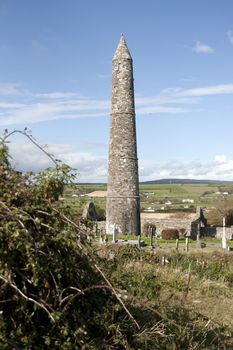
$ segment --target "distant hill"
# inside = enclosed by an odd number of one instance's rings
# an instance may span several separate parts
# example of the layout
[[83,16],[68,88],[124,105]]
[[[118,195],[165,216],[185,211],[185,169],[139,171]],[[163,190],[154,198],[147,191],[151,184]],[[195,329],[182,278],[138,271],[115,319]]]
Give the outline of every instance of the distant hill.
[[206,180],[188,179],[162,179],[158,180],[154,180],[150,181],[140,182],[140,184],[233,184],[233,181],[212,180]]
[[[233,186],[233,181],[213,180],[207,180],[187,179],[178,179],[172,178],[174,179],[163,179],[148,181],[140,182],[140,184],[214,184],[232,184]],[[91,186],[99,186],[108,185],[105,183],[100,183],[96,182],[98,183],[78,183],[78,185]]]

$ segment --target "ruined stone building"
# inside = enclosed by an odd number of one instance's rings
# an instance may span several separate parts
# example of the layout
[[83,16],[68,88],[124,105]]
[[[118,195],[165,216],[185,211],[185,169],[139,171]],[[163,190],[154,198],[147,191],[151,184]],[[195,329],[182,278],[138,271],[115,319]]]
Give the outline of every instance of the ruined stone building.
[[141,213],[141,218],[142,226],[147,223],[152,224],[156,226],[156,231],[160,236],[164,229],[176,229],[182,233],[189,237],[195,238],[199,232],[200,234],[205,235],[205,231],[207,228],[207,221],[205,217],[201,208],[198,206],[195,213],[186,213],[182,212],[172,213]]
[[111,234],[115,223],[118,232],[125,234],[140,234],[140,206],[138,176],[138,166],[136,136],[135,114],[134,93],[133,70],[132,59],[124,38],[122,34],[112,62],[112,93],[111,110],[110,137],[108,171],[107,203],[106,218],[106,232]]

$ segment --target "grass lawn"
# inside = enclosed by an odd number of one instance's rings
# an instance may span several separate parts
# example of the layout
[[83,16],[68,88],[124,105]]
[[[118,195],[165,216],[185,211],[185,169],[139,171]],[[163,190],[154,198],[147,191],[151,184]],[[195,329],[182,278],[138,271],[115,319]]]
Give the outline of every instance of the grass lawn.
[[[191,239],[188,240],[188,245],[189,251],[201,251],[203,252],[217,250],[222,251],[221,244],[221,239],[211,238],[205,237],[207,238],[201,238],[199,242],[195,240]],[[152,242],[153,246],[157,247],[157,249],[174,250],[176,249],[176,240],[166,240],[159,238],[153,238]],[[131,240],[138,241],[139,237],[138,236],[128,235],[118,235],[117,240],[121,241],[119,240],[129,241]],[[185,251],[186,243],[186,239],[184,238],[180,238],[179,241],[179,251]],[[141,240],[145,243],[147,249],[151,246],[151,241],[150,237],[141,236]],[[232,241],[227,240],[227,244],[229,247],[233,247],[233,241]],[[111,245],[112,239],[112,235],[108,235],[107,237],[108,241]],[[201,242],[206,244],[205,248],[200,248],[200,244]]]
[[[229,333],[233,326],[233,306],[232,302],[233,286],[233,253],[225,253],[219,250],[212,250],[198,249],[189,252],[160,249],[151,250],[147,249],[139,249],[135,247],[115,245],[109,244],[110,245],[100,247],[101,254],[110,255],[115,260],[110,278],[115,287],[124,289],[128,296],[128,300],[134,305],[138,302],[150,309],[155,307],[175,317],[175,322],[180,320],[178,314],[174,316],[173,312],[176,313],[179,307],[183,307],[204,319],[203,329],[215,324],[221,327],[229,327]],[[205,347],[201,342],[197,347],[192,347],[192,340],[189,346],[182,346],[178,349],[232,349],[233,343],[233,339],[231,336],[225,344],[230,346]],[[217,240],[206,240],[207,243],[221,243]],[[193,326],[199,322],[193,317]],[[161,246],[165,247],[166,243],[161,240]],[[190,245],[195,246],[195,241]]]

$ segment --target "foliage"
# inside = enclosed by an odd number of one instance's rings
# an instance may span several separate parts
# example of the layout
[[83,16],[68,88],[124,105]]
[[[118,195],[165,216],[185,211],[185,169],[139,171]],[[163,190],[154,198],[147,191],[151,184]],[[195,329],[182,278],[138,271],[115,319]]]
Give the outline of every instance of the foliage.
[[229,194],[233,194],[233,187],[231,186],[226,185],[224,186],[220,186],[218,187],[218,191],[222,193],[227,192]]
[[71,171],[73,170],[66,164],[61,165],[54,168],[50,168],[45,171],[35,175],[31,180],[35,183],[40,185],[37,187],[38,195],[46,199],[53,200],[57,201],[64,191],[65,185],[70,184],[71,181],[76,177],[76,173]]
[[171,240],[180,238],[179,237],[179,231],[176,229],[164,229],[163,231],[162,229],[161,235],[162,239]]
[[222,226],[223,224],[223,217],[225,217],[226,221],[226,225],[233,225],[233,200],[229,200],[225,199],[226,200],[219,201],[215,203],[215,208],[210,211],[206,213],[207,221],[208,219],[208,224],[214,225],[218,225]]
[[107,219],[106,218],[106,211],[98,205],[95,206],[96,210],[96,211],[98,218],[99,221]]
[[[211,320],[195,308],[195,304],[187,304],[188,294],[192,294],[195,288],[195,300],[201,298],[204,290],[207,295],[204,262],[208,268],[207,278],[209,277],[216,281],[215,300],[217,301],[221,295],[221,290],[217,288],[222,280],[221,274],[224,270],[223,261],[228,263],[229,269],[225,269],[226,283],[226,288],[229,288],[232,269],[231,264],[232,258],[219,255],[208,256],[178,254],[171,251],[166,253],[160,249],[154,254],[147,250],[142,250],[132,246],[125,246],[119,247],[112,246],[105,248],[105,256],[112,256],[108,262],[108,276],[114,283],[115,287],[123,289],[122,294],[131,305],[130,309],[135,317],[140,320],[141,330],[136,338],[139,349],[232,349],[232,338],[233,334],[228,327],[220,325],[220,321],[215,323],[212,313],[213,307],[210,302],[208,309]],[[187,285],[187,272],[191,265],[192,281],[192,286]],[[231,303],[232,289],[228,294]],[[202,300],[201,309],[205,304],[205,299]],[[219,304],[220,314],[221,309]]]
[[204,191],[202,195],[204,198],[204,196],[213,195],[214,193],[214,191]]
[[67,209],[61,210],[58,198],[62,193],[65,184],[73,179],[74,174],[68,166],[58,165],[54,168],[36,175],[18,173],[11,168],[8,159],[8,149],[3,139],[0,145],[0,256],[0,348],[5,350],[20,349],[109,349],[109,343],[118,343],[119,350],[123,346],[124,338],[121,333],[126,327],[128,334],[133,331],[132,324],[124,326],[125,314],[113,294],[110,287],[96,268],[96,256],[88,245],[82,244],[78,238],[83,232],[72,220]]

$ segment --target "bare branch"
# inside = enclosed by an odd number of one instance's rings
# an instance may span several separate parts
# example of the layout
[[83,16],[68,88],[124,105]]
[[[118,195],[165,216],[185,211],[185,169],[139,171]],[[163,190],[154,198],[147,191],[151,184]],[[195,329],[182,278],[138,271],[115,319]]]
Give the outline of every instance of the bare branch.
[[[138,329],[140,329],[140,327],[138,323],[127,308],[120,297],[117,293],[116,291],[104,274],[99,267],[95,263],[95,268],[96,268],[107,283],[110,288],[112,292],[120,303],[126,312],[129,316],[131,320],[135,323]],[[71,220],[66,216],[54,208],[52,208],[55,212],[59,213],[63,219],[81,232],[80,227]]]
[[45,306],[41,303],[40,303],[24,294],[16,285],[11,282],[1,275],[0,274],[0,279],[7,284],[8,284],[15,290],[26,300],[31,302],[35,304],[39,307],[43,309],[48,315],[52,322],[55,323],[55,320],[51,314]]
[[70,294],[65,297],[60,301],[60,305],[61,305],[67,300],[70,298],[72,298],[72,300],[68,303],[70,304],[74,298],[75,298],[80,295],[84,295],[87,291],[88,292],[92,290],[101,289],[107,289],[111,291],[112,291],[112,287],[111,287],[107,285],[93,285],[91,286],[86,288],[82,290],[79,289],[74,287],[69,287],[63,290],[62,293],[63,294],[65,290],[69,290],[70,289],[78,292],[74,295],[75,294]]
[[18,215],[11,210],[10,209],[4,202],[0,201],[0,205],[1,205],[8,211],[11,216],[17,220],[21,227],[21,228],[26,229],[24,224],[23,223],[19,218]]
[[65,222],[70,224],[71,225],[81,233],[86,234],[86,232],[84,230],[80,229],[80,225],[79,227],[75,222],[70,219],[65,215],[58,210],[53,207],[50,208],[61,216],[61,217]]
[[5,141],[11,136],[14,134],[18,133],[21,134],[27,138],[38,148],[47,156],[50,158],[50,159],[55,165],[57,167],[59,166],[58,162],[54,159],[52,155],[50,154],[32,138],[24,129],[24,131],[20,130],[14,130],[5,136],[2,140]]
[[104,279],[111,289],[113,293],[116,297],[117,299],[120,303],[130,318],[136,325],[139,330],[140,328],[140,327],[138,323],[132,315],[128,309],[123,302],[119,295],[111,284],[109,280],[107,279],[105,275],[97,265],[95,263],[95,267]]

